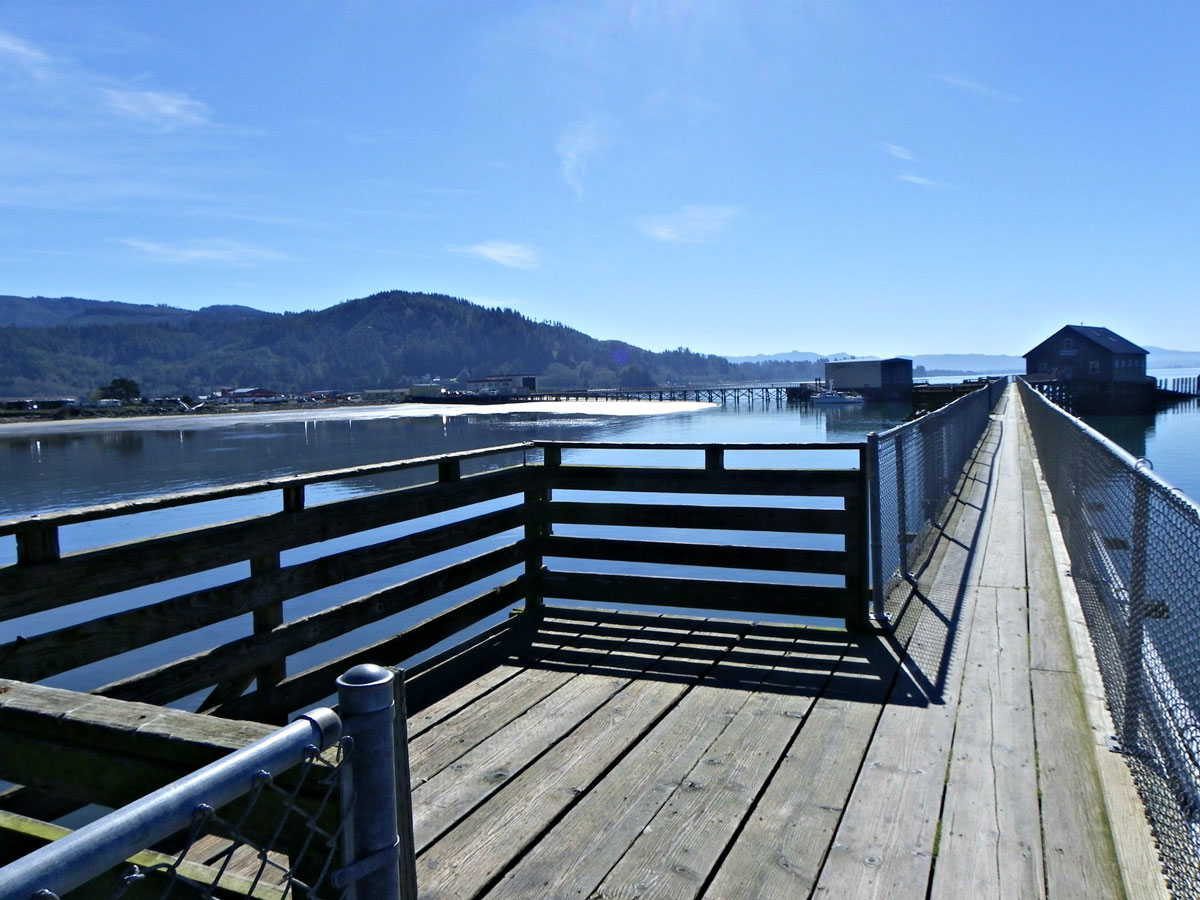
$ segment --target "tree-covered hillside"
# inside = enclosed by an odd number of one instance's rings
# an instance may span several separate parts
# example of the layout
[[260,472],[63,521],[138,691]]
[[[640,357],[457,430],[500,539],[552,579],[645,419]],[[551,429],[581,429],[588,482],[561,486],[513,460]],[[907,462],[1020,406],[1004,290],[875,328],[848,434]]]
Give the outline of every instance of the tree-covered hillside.
[[199,395],[217,387],[264,387],[282,391],[391,389],[433,376],[449,378],[515,373],[535,373],[547,387],[579,388],[652,386],[669,382],[808,378],[820,373],[820,363],[732,364],[722,357],[679,349],[656,354],[618,341],[600,341],[558,323],[536,323],[512,310],[487,308],[447,296],[390,291],[313,312],[273,314],[241,307],[211,307],[196,312],[164,307],[65,299],[0,297],[0,323],[13,322],[0,328],[0,396],[83,395],[119,376],[137,381],[147,395]]

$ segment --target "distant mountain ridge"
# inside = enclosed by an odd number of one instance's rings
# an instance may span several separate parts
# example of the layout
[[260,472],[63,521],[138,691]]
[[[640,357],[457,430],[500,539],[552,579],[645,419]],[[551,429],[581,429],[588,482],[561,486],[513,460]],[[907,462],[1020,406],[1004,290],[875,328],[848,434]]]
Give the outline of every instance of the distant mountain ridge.
[[[599,340],[556,322],[533,322],[511,309],[489,308],[444,295],[389,291],[314,311],[275,314],[243,306],[216,305],[193,311],[174,307],[66,298],[0,296],[0,397],[85,396],[116,378],[136,380],[145,395],[196,396],[219,387],[263,387],[285,392],[326,389],[392,389],[431,377],[451,378],[516,373],[534,373],[542,386],[565,389],[649,387],[662,384],[728,381],[789,382],[822,377],[826,360],[849,357],[844,353],[824,355],[802,351],[731,358],[679,348],[655,353],[621,341]],[[1024,371],[1022,357],[974,354],[941,354],[910,357],[928,373],[998,374]],[[1200,353],[1150,348],[1150,368],[1200,366]]]
[[511,309],[489,308],[444,295],[389,291],[314,311],[280,314],[233,306],[212,306],[195,312],[162,305],[144,305],[66,298],[0,296],[0,397],[83,396],[119,377],[136,381],[145,396],[196,396],[220,387],[263,387],[279,391],[392,389],[433,377],[450,378],[519,373],[536,373],[543,385],[558,388],[647,387],[668,382],[743,380],[800,380],[820,376],[820,364],[796,362],[735,365],[722,357],[681,348],[656,353],[619,341],[598,340],[560,323],[534,322]]

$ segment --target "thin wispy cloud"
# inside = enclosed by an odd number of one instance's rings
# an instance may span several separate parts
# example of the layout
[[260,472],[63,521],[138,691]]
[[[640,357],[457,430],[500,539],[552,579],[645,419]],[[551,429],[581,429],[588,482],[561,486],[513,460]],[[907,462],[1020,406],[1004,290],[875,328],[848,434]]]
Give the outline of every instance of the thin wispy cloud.
[[936,78],[946,84],[974,94],[992,99],[1008,102],[1016,102],[1018,98],[1016,96],[977,82],[953,76],[937,75]]
[[636,224],[642,232],[664,243],[703,243],[710,240],[741,214],[741,208],[734,206],[712,205],[688,205],[676,212],[643,217]]
[[[207,105],[178,91],[144,90],[126,80],[88,69],[65,57],[56,56],[9,32],[0,31],[0,65],[6,64],[34,77],[34,85],[25,98],[28,103],[68,112],[78,120],[97,112],[166,129],[209,124],[212,114]],[[96,127],[92,120],[88,126]]]
[[912,162],[914,159],[909,149],[900,145],[884,142],[882,146],[885,152],[898,159]]
[[124,238],[119,241],[144,257],[160,262],[180,264],[213,263],[241,266],[247,266],[293,260],[286,254],[258,246],[221,238],[199,239],[178,243],[161,243],[132,238]]
[[936,186],[940,183],[934,180],[913,174],[902,174],[896,176],[896,180],[924,187],[931,187]]
[[9,33],[0,31],[0,61],[6,61],[14,63],[35,74],[42,74],[46,66],[51,62],[51,58],[42,51],[31,44]]
[[539,255],[535,248],[526,245],[500,240],[491,240],[467,247],[454,247],[448,248],[453,252],[474,256],[506,267],[520,269],[533,269],[539,265]]
[[172,92],[122,90],[107,88],[100,91],[107,107],[121,115],[167,130],[182,126],[192,126],[205,124],[210,120],[211,112],[208,106],[183,94]]
[[559,158],[562,178],[578,197],[582,197],[584,190],[584,177],[592,159],[607,146],[608,141],[599,123],[595,120],[573,126],[560,135],[554,148]]

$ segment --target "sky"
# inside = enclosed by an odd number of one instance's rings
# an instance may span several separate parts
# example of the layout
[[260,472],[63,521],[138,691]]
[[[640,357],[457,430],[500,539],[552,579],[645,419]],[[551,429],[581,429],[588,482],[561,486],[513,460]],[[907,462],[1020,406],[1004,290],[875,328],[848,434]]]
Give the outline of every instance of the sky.
[[196,3],[0,0],[0,294],[167,304],[186,308],[235,303],[278,312],[318,309],[388,289],[441,293],[645,347],[743,356],[792,350],[886,356],[932,353],[1024,353],[1065,324],[1103,325],[1143,346],[1200,350],[1200,2],[812,0],[526,2],[245,0]]

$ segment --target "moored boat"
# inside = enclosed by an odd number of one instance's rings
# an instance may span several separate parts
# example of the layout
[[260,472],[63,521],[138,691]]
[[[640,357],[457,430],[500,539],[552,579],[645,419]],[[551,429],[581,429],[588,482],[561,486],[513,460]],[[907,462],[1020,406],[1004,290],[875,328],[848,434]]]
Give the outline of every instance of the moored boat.
[[855,393],[849,392],[838,391],[831,388],[826,388],[812,395],[809,401],[815,404],[827,405],[844,404],[858,404],[863,402],[863,397]]

